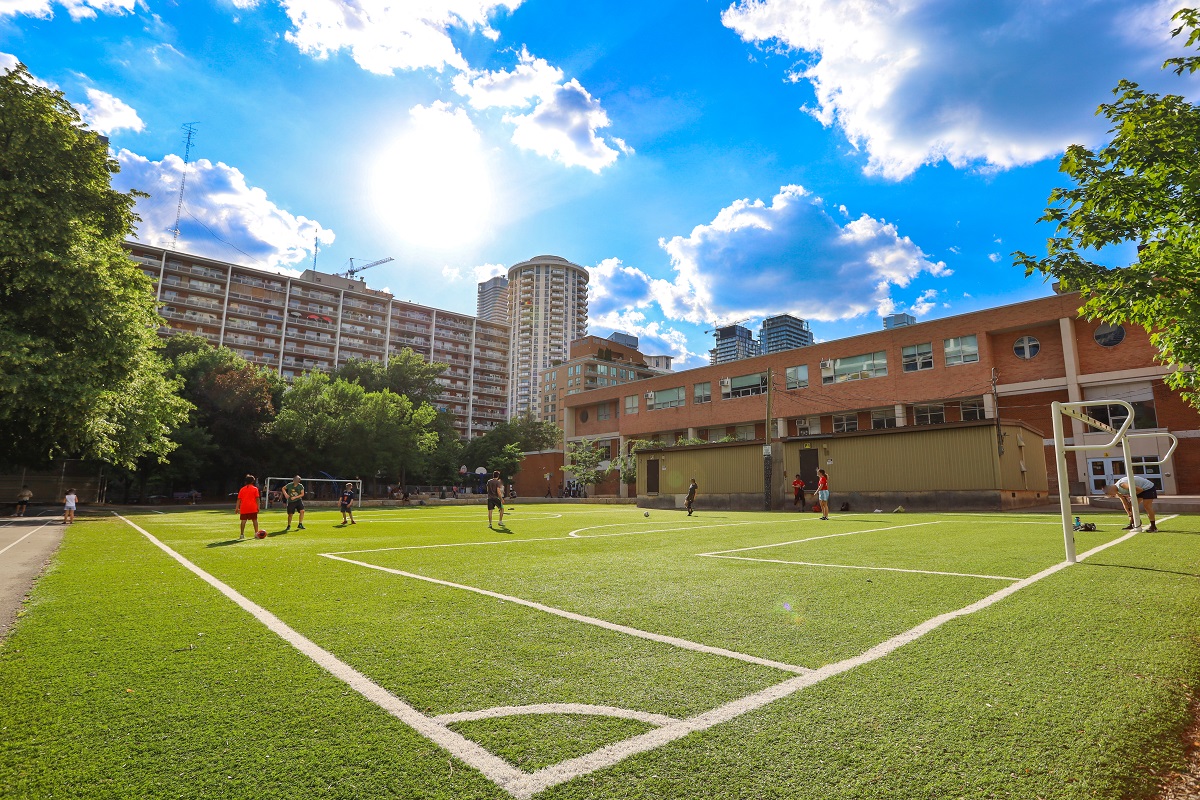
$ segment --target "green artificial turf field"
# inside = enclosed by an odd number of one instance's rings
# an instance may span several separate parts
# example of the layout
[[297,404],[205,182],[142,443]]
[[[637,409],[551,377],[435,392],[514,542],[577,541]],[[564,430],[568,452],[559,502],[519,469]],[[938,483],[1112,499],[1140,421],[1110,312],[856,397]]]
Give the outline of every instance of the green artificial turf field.
[[507,798],[1120,798],[1152,796],[1162,773],[1179,765],[1200,663],[1194,611],[1200,603],[1200,517],[1160,518],[1161,532],[1122,536],[1123,515],[1089,514],[1101,530],[1076,534],[1080,563],[1064,568],[1060,521],[1049,515],[838,514],[826,523],[809,514],[651,512],[624,506],[518,504],[494,532],[481,507],[375,509],[356,512],[358,525],[342,527],[335,511],[309,511],[306,531],[283,532],[284,514],[265,512],[266,540],[236,542],[237,518],[226,510],[91,517],[67,530],[62,548],[0,650],[0,797]]

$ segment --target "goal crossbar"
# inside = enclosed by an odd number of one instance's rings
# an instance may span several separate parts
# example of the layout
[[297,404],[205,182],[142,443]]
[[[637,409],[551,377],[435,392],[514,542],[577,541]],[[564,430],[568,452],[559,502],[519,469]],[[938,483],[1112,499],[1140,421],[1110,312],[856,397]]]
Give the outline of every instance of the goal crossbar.
[[[362,507],[362,479],[310,478],[302,477],[300,482],[308,488],[314,484],[328,484],[332,485],[334,497],[339,497],[341,487],[349,483],[355,486],[357,500],[356,505]],[[266,508],[272,507],[271,494],[272,490],[281,490],[283,486],[292,481],[294,476],[280,477],[275,476],[266,478]]]

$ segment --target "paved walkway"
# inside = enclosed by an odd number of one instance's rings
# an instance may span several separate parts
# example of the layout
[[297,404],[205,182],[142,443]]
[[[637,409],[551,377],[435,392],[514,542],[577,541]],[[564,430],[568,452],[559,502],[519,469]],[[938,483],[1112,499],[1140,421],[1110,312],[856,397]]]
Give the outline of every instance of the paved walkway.
[[61,542],[65,528],[61,523],[61,512],[56,508],[51,510],[34,507],[29,512],[36,516],[20,517],[0,517],[0,641],[4,638],[16,619],[23,601],[36,579],[53,556]]

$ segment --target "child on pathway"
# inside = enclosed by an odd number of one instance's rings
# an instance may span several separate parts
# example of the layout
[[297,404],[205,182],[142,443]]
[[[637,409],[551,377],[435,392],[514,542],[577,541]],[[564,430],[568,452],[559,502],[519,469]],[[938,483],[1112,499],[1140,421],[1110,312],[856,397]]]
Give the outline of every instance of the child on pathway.
[[63,524],[73,524],[78,500],[75,488],[70,488],[67,493],[64,500],[64,517]]

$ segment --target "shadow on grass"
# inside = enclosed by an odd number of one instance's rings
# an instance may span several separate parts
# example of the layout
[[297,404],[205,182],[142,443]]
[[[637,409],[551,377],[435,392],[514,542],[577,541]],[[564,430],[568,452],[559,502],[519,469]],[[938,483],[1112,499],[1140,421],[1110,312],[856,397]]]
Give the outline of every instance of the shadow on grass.
[[1104,567],[1154,572],[1168,574],[1173,574],[1187,577],[1200,578],[1200,574],[1149,567],[1118,564],[1099,562],[1088,560],[1082,564],[1093,567]]
[[285,535],[291,532],[289,529],[285,529],[277,531],[268,533],[268,537],[273,537]]
[[243,541],[249,541],[236,538],[233,539],[210,543],[206,546],[209,548],[227,546],[231,545],[235,545]]

